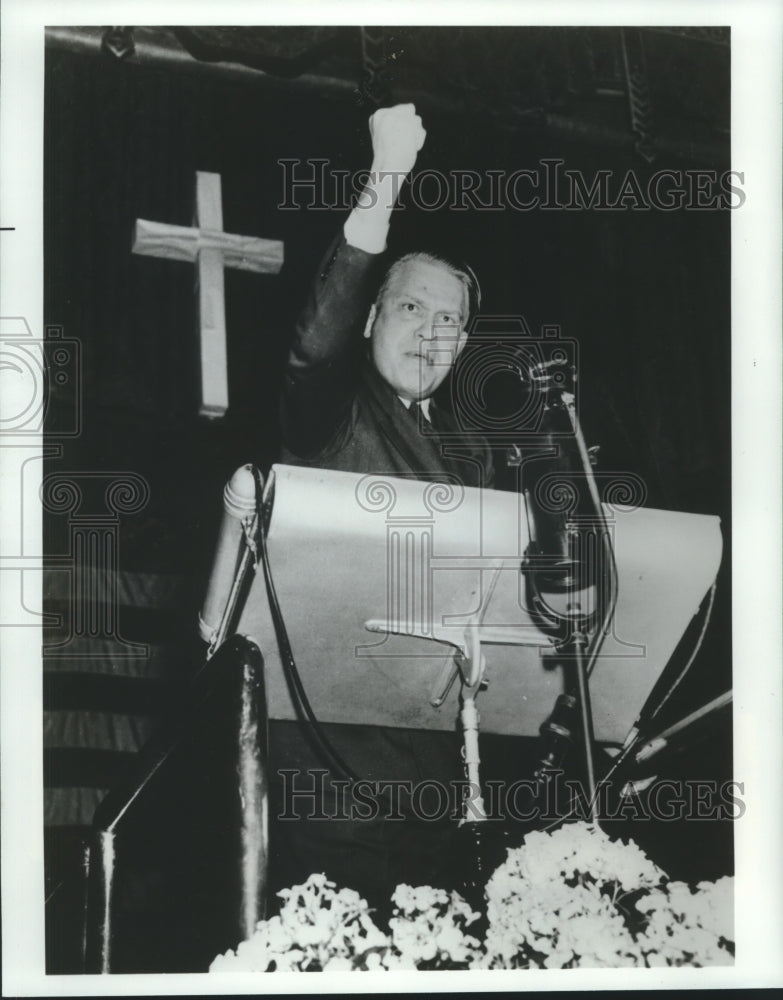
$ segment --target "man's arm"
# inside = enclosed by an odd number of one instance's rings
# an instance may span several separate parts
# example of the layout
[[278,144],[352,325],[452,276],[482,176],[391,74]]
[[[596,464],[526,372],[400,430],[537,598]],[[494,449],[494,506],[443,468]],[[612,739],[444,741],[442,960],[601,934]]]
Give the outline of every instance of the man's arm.
[[373,160],[368,180],[341,233],[331,245],[320,266],[303,311],[298,320],[286,368],[281,411],[283,439],[288,449],[303,457],[311,456],[326,446],[349,417],[361,363],[362,335],[375,292],[379,257],[384,250],[392,212],[402,184],[412,168],[426,134],[412,104],[377,111],[369,120],[373,149]]
[[387,109],[381,109],[370,116],[369,125],[373,148],[373,160],[367,181],[355,207],[344,226],[344,234],[348,244],[375,255],[386,249],[386,240],[392,212],[399,195],[399,190],[413,167],[427,135],[413,104],[403,104]]

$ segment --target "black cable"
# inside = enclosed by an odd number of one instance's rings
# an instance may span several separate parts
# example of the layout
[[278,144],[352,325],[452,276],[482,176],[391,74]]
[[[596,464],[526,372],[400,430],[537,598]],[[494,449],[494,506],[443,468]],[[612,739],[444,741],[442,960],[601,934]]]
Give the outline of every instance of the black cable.
[[711,619],[717,588],[717,579],[711,586],[708,596],[706,608],[702,625],[694,646],[685,664],[673,682],[654,708],[649,711],[648,723],[654,719],[660,712],[689,672],[702,646]]
[[332,746],[316,717],[305,691],[295,660],[272,577],[267,547],[262,506],[263,481],[257,466],[252,467],[256,490],[256,531],[260,556],[263,568],[269,603],[283,667],[304,712],[325,755],[342,775],[353,784],[359,781],[358,777],[344,761]]
[[[710,622],[717,588],[717,582],[713,582],[709,593],[699,610],[705,609],[702,625],[694,646],[684,666],[662,697],[653,707],[648,708],[649,701],[655,694],[655,686],[647,703],[640,712],[631,729],[635,733],[629,742],[624,743],[619,754],[613,762],[605,778],[605,781],[624,767],[631,756],[636,753],[641,746],[652,738],[649,734],[651,724],[675,690],[690,670],[700,650]],[[630,762],[630,767],[634,766],[635,760]]]

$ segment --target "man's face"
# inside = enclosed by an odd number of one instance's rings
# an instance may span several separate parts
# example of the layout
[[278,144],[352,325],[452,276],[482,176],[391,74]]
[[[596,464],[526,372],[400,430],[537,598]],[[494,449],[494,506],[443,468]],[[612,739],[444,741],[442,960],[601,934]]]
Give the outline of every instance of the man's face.
[[465,343],[467,335],[463,328],[467,318],[467,292],[462,282],[442,266],[421,260],[405,261],[395,274],[365,332],[371,339],[371,354],[377,370],[398,395],[409,400],[419,400],[429,397],[443,381]]

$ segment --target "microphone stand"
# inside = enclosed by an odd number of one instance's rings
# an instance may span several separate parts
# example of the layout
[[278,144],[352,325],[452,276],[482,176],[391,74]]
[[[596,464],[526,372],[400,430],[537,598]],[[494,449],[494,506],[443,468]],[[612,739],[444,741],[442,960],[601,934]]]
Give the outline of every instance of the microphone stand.
[[[559,662],[572,666],[576,693],[559,696],[552,714],[539,728],[545,744],[535,777],[541,790],[551,772],[562,759],[573,738],[568,722],[577,710],[591,821],[597,825],[599,818],[593,750],[594,734],[588,681],[611,621],[617,598],[617,571],[610,537],[592,470],[592,463],[576,413],[574,395],[567,387],[575,381],[575,372],[560,362],[547,362],[531,367],[526,377],[534,391],[542,392],[544,404],[542,430],[554,446],[550,451],[558,460],[553,471],[539,477],[534,490],[525,490],[531,541],[521,567],[525,580],[528,606],[539,627],[553,639]],[[583,610],[581,594],[590,588],[594,594],[592,610]],[[589,544],[591,529],[598,535],[597,559],[592,559]],[[554,486],[547,503],[539,496],[544,485]],[[521,451],[515,447],[509,461],[521,461]],[[563,508],[563,497],[573,500],[568,515]],[[572,480],[577,479],[583,488],[579,491]]]

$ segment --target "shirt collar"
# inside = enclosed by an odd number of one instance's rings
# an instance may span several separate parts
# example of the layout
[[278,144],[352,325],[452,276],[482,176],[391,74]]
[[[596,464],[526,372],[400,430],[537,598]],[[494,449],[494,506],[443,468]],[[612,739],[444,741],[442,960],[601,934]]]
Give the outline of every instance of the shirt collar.
[[[419,405],[423,413],[426,420],[430,421],[430,407],[431,399],[428,397],[419,401]],[[407,410],[411,405],[411,401],[400,396],[399,398]]]

